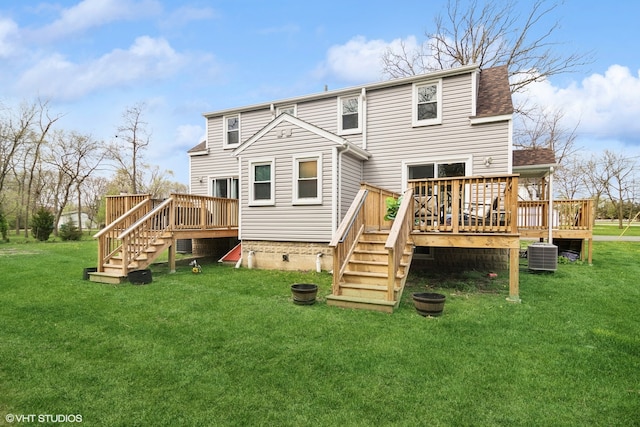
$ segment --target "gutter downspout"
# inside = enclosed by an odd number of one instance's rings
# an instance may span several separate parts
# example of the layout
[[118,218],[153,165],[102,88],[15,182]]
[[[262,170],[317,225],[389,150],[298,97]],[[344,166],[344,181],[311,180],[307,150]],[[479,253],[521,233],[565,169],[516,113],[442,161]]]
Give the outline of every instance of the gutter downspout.
[[363,111],[362,112],[362,147],[365,151],[367,148],[367,103],[366,90],[364,87],[361,89],[362,107]]
[[549,205],[548,222],[549,226],[548,233],[548,243],[553,244],[553,181],[554,169],[552,166],[550,169],[548,189],[549,199]]

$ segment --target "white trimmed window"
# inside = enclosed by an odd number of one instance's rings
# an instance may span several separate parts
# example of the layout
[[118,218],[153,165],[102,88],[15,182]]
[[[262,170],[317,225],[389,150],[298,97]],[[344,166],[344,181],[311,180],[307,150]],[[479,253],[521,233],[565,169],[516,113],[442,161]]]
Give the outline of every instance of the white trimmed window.
[[338,97],[338,134],[344,135],[347,134],[352,134],[361,133],[362,111],[362,106],[361,97],[357,95]]
[[296,116],[297,112],[296,104],[289,104],[291,105],[286,105],[280,106],[276,108],[276,116],[278,116],[282,114],[282,113],[286,113],[292,116]]
[[231,116],[223,116],[224,130],[224,142],[223,146],[226,148],[236,147],[240,141],[240,115],[233,115]]
[[442,101],[441,80],[423,83],[414,83],[413,88],[413,106],[412,110],[413,120],[412,119],[413,126],[423,126],[441,124],[442,120]]
[[293,172],[294,170],[293,182],[294,186],[293,191],[293,204],[322,204],[322,159],[321,155],[314,155],[312,156],[298,157],[294,159]]
[[250,175],[250,192],[249,205],[272,205],[275,203],[274,194],[275,189],[274,170],[275,161],[272,159],[265,160],[253,161],[249,163]]

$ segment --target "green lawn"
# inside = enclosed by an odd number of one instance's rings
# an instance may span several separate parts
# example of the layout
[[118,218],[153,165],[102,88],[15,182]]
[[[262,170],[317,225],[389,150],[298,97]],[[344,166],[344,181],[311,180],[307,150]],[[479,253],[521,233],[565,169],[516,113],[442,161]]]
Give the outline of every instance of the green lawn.
[[[459,276],[453,281],[412,275],[400,307],[393,315],[328,307],[323,298],[331,291],[329,274],[249,270],[208,263],[199,276],[182,266],[172,275],[160,266],[153,269],[153,283],[144,286],[95,284],[82,280],[82,268],[95,265],[96,242],[0,243],[0,426],[8,414],[80,414],[84,425],[93,426],[254,426],[337,426],[420,425],[449,426],[640,426],[640,284],[640,242],[594,242],[594,265],[560,264],[556,273],[530,274],[522,263],[520,282],[521,305],[506,302],[507,288],[503,273],[490,283],[482,272]],[[448,297],[442,318],[422,318],[412,307],[409,294],[434,286]],[[311,282],[320,284],[319,302],[311,307],[291,303],[290,283]]]
[[613,222],[599,222],[594,226],[593,231],[593,235],[624,236],[640,236],[640,223],[634,222],[629,228],[627,222],[623,223],[623,227],[624,228],[620,229],[617,221]]

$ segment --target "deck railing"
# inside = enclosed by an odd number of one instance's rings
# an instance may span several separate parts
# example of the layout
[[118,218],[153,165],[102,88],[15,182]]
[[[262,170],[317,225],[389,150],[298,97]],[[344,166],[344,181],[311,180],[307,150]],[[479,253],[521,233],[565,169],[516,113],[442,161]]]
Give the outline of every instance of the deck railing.
[[93,236],[98,240],[98,271],[103,271],[103,266],[106,261],[121,251],[122,243],[118,236],[133,225],[150,211],[150,199],[146,198],[141,200],[134,206],[112,221],[100,231]]
[[[592,230],[593,218],[593,200],[589,199],[576,199],[574,200],[554,200],[552,205],[551,226],[551,230]],[[529,230],[549,230],[549,200],[521,201],[518,202],[518,212],[517,223],[518,229],[522,231]]]
[[517,233],[516,220],[518,175],[500,175],[498,176],[478,176],[416,180],[409,180],[409,186],[413,189],[414,211],[414,231],[466,233]]
[[349,259],[355,248],[361,235],[366,229],[371,230],[389,229],[392,221],[387,221],[383,218],[386,212],[386,206],[385,201],[387,197],[398,197],[399,194],[369,184],[363,183],[359,191],[328,246],[333,248],[333,277],[332,294],[339,295],[339,285],[341,281]]
[[105,224],[109,225],[124,214],[128,212],[129,210],[143,201],[148,201],[150,208],[152,205],[151,195],[147,194],[126,194],[122,195],[110,195],[105,197],[106,201],[105,206]]
[[112,221],[93,237],[99,239],[98,262],[98,271],[104,271],[104,265],[116,255],[122,257],[123,275],[127,274],[129,264],[139,256],[150,244],[168,233],[179,231],[229,229],[238,227],[238,200],[183,194],[173,194],[162,202],[151,200],[148,195],[107,196],[107,208],[111,212],[118,212],[138,200],[137,204]]

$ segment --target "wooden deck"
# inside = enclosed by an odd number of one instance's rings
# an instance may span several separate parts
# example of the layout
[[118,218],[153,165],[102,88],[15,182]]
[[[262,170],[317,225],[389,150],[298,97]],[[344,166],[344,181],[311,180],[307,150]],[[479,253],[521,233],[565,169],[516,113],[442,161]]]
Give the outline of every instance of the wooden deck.
[[[581,239],[583,243],[589,241],[588,259],[591,263],[593,208],[592,200],[548,201],[523,202],[518,200],[518,175],[502,175],[419,180],[410,180],[408,190],[402,195],[367,184],[363,185],[330,245],[333,249],[334,275],[331,295],[327,302],[340,299],[340,306],[350,306],[345,301],[345,289],[354,285],[343,277],[353,269],[354,254],[361,248],[365,233],[389,231],[383,251],[385,260],[377,260],[376,264],[384,264],[387,271],[387,292],[380,302],[383,306],[398,302],[404,283],[398,280],[406,277],[411,259],[405,256],[407,244],[430,247],[484,248],[507,249],[509,253],[509,300],[519,301],[519,262],[521,238],[546,238]],[[402,196],[402,202],[397,216],[394,222],[383,220],[386,209],[385,198]],[[352,307],[364,307],[355,298]]]
[[236,237],[238,234],[238,200],[181,194],[172,194],[168,199],[161,201],[151,199],[148,195],[107,196],[106,211],[107,225],[93,237],[99,239],[97,272],[91,274],[91,280],[110,283],[117,283],[123,280],[131,270],[144,269],[165,250],[169,250],[169,264],[171,271],[175,270],[176,239]]

